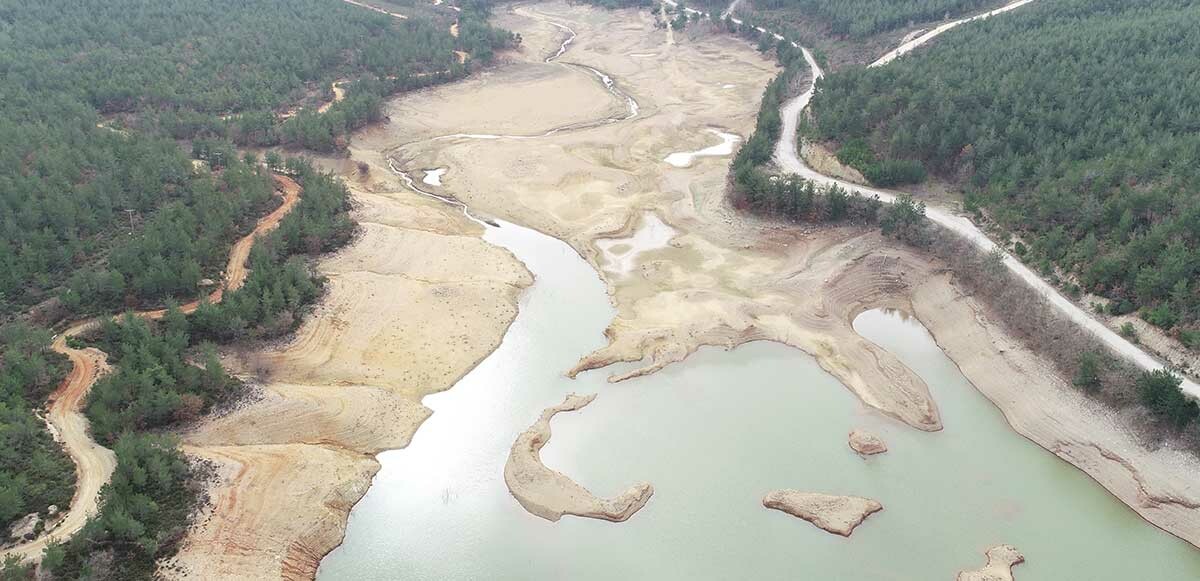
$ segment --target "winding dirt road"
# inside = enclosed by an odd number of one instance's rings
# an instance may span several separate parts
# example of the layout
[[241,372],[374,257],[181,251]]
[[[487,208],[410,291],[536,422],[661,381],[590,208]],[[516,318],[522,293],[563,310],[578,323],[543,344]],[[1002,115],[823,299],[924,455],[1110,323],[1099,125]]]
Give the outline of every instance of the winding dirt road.
[[[102,321],[98,317],[76,323],[55,337],[51,349],[68,357],[73,367],[61,385],[49,398],[49,412],[46,419],[49,430],[63,446],[76,466],[77,482],[70,508],[62,519],[51,529],[32,541],[0,551],[0,559],[13,555],[28,560],[38,560],[49,543],[66,541],[85,525],[89,517],[97,513],[100,490],[109,480],[116,466],[115,454],[92,439],[89,432],[89,423],[81,409],[93,384],[109,369],[105,353],[95,348],[76,349],[68,346],[68,340],[95,328]],[[284,200],[279,207],[259,220],[253,231],[236,242],[231,250],[223,285],[204,299],[211,303],[221,302],[225,289],[235,290],[243,286],[249,273],[246,263],[256,238],[273,230],[300,200],[301,188],[297,182],[287,176],[275,175],[274,180]],[[138,312],[137,317],[156,321],[166,315],[166,309]],[[181,306],[183,313],[193,313],[201,303],[199,299]]]
[[953,28],[966,23],[987,18],[1013,10],[1031,2],[1035,0],[1017,0],[994,10],[942,24],[913,38],[905,40],[900,46],[884,55],[870,65],[872,67],[883,65],[888,63],[933,39],[937,36]]
[[732,15],[736,10],[742,1],[743,0],[733,0],[728,6],[721,14],[721,18],[726,18]]
[[399,19],[407,19],[407,16],[399,13],[395,13],[375,6],[354,0],[342,0],[345,2],[352,5],[367,9]]
[[[822,174],[809,167],[797,153],[797,130],[799,117],[810,103],[818,80],[824,73],[808,49],[800,47],[812,71],[812,82],[804,93],[785,103],[781,110],[783,129],[775,150],[775,162],[785,171],[826,186],[834,185],[869,196],[878,196],[883,202],[891,202],[904,192],[872,188],[851,183]],[[1149,371],[1164,369],[1165,365],[1148,353],[1119,335],[1069,300],[1029,268],[1006,252],[1004,262],[1005,266],[1046,299],[1063,315],[1093,334],[1113,350],[1142,369]],[[926,214],[931,221],[963,237],[984,252],[991,252],[999,247],[972,222],[943,208],[928,205]],[[1003,13],[1028,4],[1033,0],[1018,0],[996,10],[948,23],[910,41],[873,63],[872,67],[885,65],[900,55],[910,51],[958,25]],[[1181,389],[1193,398],[1200,398],[1200,386],[1184,376]]]
[[[826,186],[835,185],[868,196],[878,196],[883,202],[892,202],[905,192],[872,188],[844,181],[818,172],[807,165],[799,155],[797,147],[797,130],[799,117],[811,102],[816,83],[825,74],[808,49],[792,42],[793,46],[801,49],[812,72],[811,84],[804,93],[786,102],[781,108],[783,128],[775,150],[775,162],[785,171]],[[1161,361],[1118,334],[1065,297],[1033,271],[1009,254],[1005,253],[1004,264],[1071,321],[1092,333],[1114,351],[1144,370],[1151,371],[1168,368]],[[1016,0],[997,9],[943,24],[903,44],[872,63],[870,67],[883,66],[957,26],[1014,10],[1035,0]],[[963,237],[984,252],[991,252],[999,247],[971,221],[944,208],[927,206],[926,215],[933,222]],[[1186,377],[1182,377],[1181,391],[1195,399],[1200,399],[1200,385]],[[757,31],[773,35],[776,39],[783,40],[781,35],[756,26]],[[664,0],[668,5],[677,6],[674,0]],[[686,9],[689,13],[706,14],[692,9]],[[742,24],[741,20],[732,17],[733,23]]]
[[323,103],[318,109],[317,113],[324,113],[330,109],[335,104],[341,101],[345,98],[346,92],[342,86],[340,81],[336,81],[331,84],[331,89],[334,94],[333,100]]

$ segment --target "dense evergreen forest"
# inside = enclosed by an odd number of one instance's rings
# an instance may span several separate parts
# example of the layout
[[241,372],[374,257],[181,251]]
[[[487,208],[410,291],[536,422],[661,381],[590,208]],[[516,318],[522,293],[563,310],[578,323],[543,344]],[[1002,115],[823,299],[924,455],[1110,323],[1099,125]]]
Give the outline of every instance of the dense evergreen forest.
[[[332,250],[350,240],[354,227],[348,216],[348,191],[339,181],[293,158],[282,169],[297,176],[304,191],[301,201],[273,232],[256,243],[250,258],[251,275],[239,290],[228,292],[220,304],[203,304],[189,316],[172,305],[160,321],[148,321],[131,315],[105,320],[91,343],[108,354],[115,371],[99,380],[89,394],[85,410],[94,439],[117,452],[117,473],[102,495],[101,513],[69,542],[49,549],[42,565],[55,578],[139,579],[152,577],[154,561],[172,553],[199,499],[193,481],[197,476],[169,438],[148,434],[195,420],[217,405],[236,397],[240,382],[225,372],[210,342],[271,337],[293,330],[299,323],[301,311],[319,297],[323,280],[312,276],[304,263],[304,255]],[[2,432],[13,453],[0,455],[0,507],[10,519],[55,501],[64,507],[71,497],[74,472],[68,460],[51,456],[63,454],[29,410],[30,403],[43,400],[64,373],[61,358],[45,349],[49,334],[13,325],[4,328],[5,349],[0,384],[5,396],[24,405],[13,415],[12,428]],[[13,562],[4,570],[18,576],[23,567]]]
[[129,433],[118,438],[112,447],[117,459],[117,467],[103,494],[101,514],[89,520],[82,530],[65,543],[48,547],[42,561],[42,570],[50,579],[106,579],[119,580],[154,579],[156,559],[170,552],[186,531],[198,494],[194,480],[194,471],[172,437],[145,433]]
[[53,95],[87,103],[102,113],[132,112],[145,107],[220,113],[274,109],[301,95],[306,83],[331,80],[341,75],[367,71],[378,76],[403,75],[444,70],[454,62],[451,37],[425,20],[396,21],[390,17],[339,2],[315,0],[212,0],[204,2],[181,0],[116,0],[99,4],[74,1],[28,2],[3,0],[0,9],[5,25],[6,84],[12,83],[19,92]]
[[752,20],[758,25],[788,37],[809,49],[826,72],[835,71],[845,67],[870,63],[899,44],[907,34],[930,29],[947,20],[965,17],[1005,4],[1005,0],[745,0],[737,7],[738,18]]
[[60,296],[68,309],[94,311],[157,304],[168,297],[189,298],[201,290],[201,279],[218,280],[227,258],[230,241],[251,230],[258,216],[265,214],[270,206],[279,204],[272,196],[274,186],[268,174],[252,160],[248,163],[239,158],[228,143],[214,148],[197,141],[193,154],[219,170],[219,174],[207,171],[189,172],[176,200],[159,200],[160,207],[136,230],[116,239],[105,265],[77,269]]
[[[343,245],[353,233],[345,187],[302,161],[268,153],[264,163],[236,147],[279,145],[331,152],[341,149],[348,132],[380,118],[386,95],[457,78],[521,39],[487,24],[491,4],[477,0],[457,3],[462,11],[422,3],[406,20],[332,0],[115,0],[99,4],[62,0],[35,3],[0,0],[0,444],[0,529],[53,504],[65,511],[73,493],[74,467],[35,413],[69,370],[69,361],[49,349],[51,332],[37,327],[91,315],[177,304],[207,293],[220,276],[232,243],[278,203],[269,170],[289,173],[305,188],[300,202],[271,235],[255,243],[245,286],[187,316],[173,308],[161,322],[124,318],[108,322],[90,342],[109,353],[115,371],[96,384],[85,407],[95,438],[117,452],[118,471],[102,495],[101,511],[74,540],[46,552],[44,571],[56,578],[130,579],[151,577],[154,560],[173,549],[197,500],[191,468],[170,439],[147,434],[191,420],[237,394],[238,383],[219,366],[209,343],[277,336],[295,328],[305,307],[319,297],[322,281],[312,276],[304,257]],[[0,578],[25,578],[25,565],[6,562]],[[346,89],[346,97],[319,113],[316,109],[333,98],[333,82]],[[448,34],[457,21],[459,36]]]
[[913,24],[947,19],[979,11],[983,8],[999,4],[998,0],[752,0],[753,7],[765,10],[779,10],[813,18],[826,25],[830,35],[860,38],[908,26]]
[[[230,219],[250,215],[263,204],[270,190],[231,157],[211,161],[221,177],[194,175],[188,155],[168,139],[223,137],[247,145],[288,144],[332,152],[345,132],[379,118],[384,94],[446,80],[466,71],[451,52],[457,48],[490,55],[516,38],[486,26],[487,4],[464,3],[457,40],[440,26],[421,19],[400,20],[343,3],[322,0],[188,1],[117,0],[93,6],[63,1],[34,3],[0,0],[0,191],[0,315],[41,300],[77,270],[121,241],[119,226],[149,220],[150,241],[117,254],[105,275],[75,280],[72,286],[88,293],[67,298],[84,305],[105,306],[131,292],[135,300],[186,294],[212,265],[218,239],[228,240],[241,225]],[[363,79],[349,85],[347,98],[320,115],[306,110],[280,124],[278,114],[316,89],[321,96],[338,77]],[[160,255],[169,235],[196,235],[201,247],[185,257]],[[165,205],[173,216],[154,219],[147,215]],[[143,269],[155,254],[165,260]],[[173,234],[167,224],[185,224]]]
[[[487,61],[495,51],[517,41],[512,35],[486,26],[488,4],[472,1],[444,21],[415,18],[402,20],[344,3],[321,0],[215,0],[203,3],[180,0],[120,0],[93,5],[62,1],[34,3],[0,0],[0,18],[6,34],[0,37],[0,70],[4,71],[5,104],[29,111],[16,117],[49,119],[56,114],[73,113],[78,122],[96,122],[88,107],[111,120],[143,128],[153,126],[176,139],[217,134],[247,145],[286,144],[333,152],[336,138],[378,116],[379,98],[392,92],[415,88],[461,76],[468,69],[452,52],[460,49]],[[334,79],[374,79],[375,83],[353,86],[348,99],[323,115],[290,116],[294,104],[315,105],[328,94]],[[449,36],[447,26],[457,18],[460,22],[460,37]]]
[[850,69],[824,78],[814,99],[812,133],[816,139],[849,143],[880,159],[907,160],[964,188],[968,207],[978,209],[1019,239],[1009,247],[1073,293],[1094,292],[1112,299],[1108,309],[1113,315],[1139,311],[1142,317],[1200,349],[1200,152],[1200,27],[1200,12],[1187,0],[1063,0],[1035,3],[1021,10],[953,31],[916,55],[877,69]]
[[169,438],[147,434],[197,419],[216,405],[235,397],[240,383],[225,372],[209,341],[272,337],[292,330],[300,321],[299,312],[318,298],[323,281],[310,275],[302,255],[329,251],[348,241],[354,227],[348,216],[348,191],[336,179],[294,159],[288,162],[288,171],[297,174],[304,191],[300,204],[282,221],[277,229],[255,245],[250,260],[251,274],[243,288],[227,293],[220,304],[202,306],[189,316],[172,307],[160,321],[151,322],[131,316],[106,321],[95,340],[117,370],[99,381],[89,394],[86,411],[95,438],[118,454],[117,474],[104,497],[101,512],[82,532],[46,557],[55,578],[72,579],[85,575],[105,579],[151,578],[154,561],[170,554],[186,527],[189,514],[199,500],[191,482],[196,476]]
[[0,522],[6,534],[10,523],[33,512],[44,513],[46,507],[53,505],[65,510],[71,501],[75,479],[74,467],[62,449],[51,437],[42,421],[30,412],[31,408],[42,402],[64,377],[69,364],[64,357],[47,349],[51,333],[21,325],[11,325],[0,328]]

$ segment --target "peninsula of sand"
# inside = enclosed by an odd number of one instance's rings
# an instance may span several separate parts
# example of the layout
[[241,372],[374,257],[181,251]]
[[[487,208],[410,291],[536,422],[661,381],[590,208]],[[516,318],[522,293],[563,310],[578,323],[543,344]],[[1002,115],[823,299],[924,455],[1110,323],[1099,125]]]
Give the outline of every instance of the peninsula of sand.
[[539,453],[551,437],[550,421],[559,413],[577,411],[585,407],[595,399],[595,394],[583,396],[573,394],[568,396],[562,404],[546,409],[535,423],[517,439],[513,446],[504,471],[505,482],[516,499],[531,513],[551,521],[558,521],[564,514],[620,522],[626,520],[643,507],[653,494],[653,487],[647,483],[637,483],[617,497],[610,499],[599,498],[563,474],[548,468],[542,463]]
[[[729,348],[754,340],[775,340],[806,352],[870,408],[920,431],[941,429],[938,407],[924,381],[892,354],[858,335],[850,325],[857,314],[876,307],[902,308],[922,321],[971,382],[998,405],[1018,431],[1084,470],[1145,517],[1193,544],[1200,544],[1200,463],[1179,450],[1147,448],[1104,409],[1077,395],[1052,366],[995,323],[985,307],[957,289],[943,263],[861,228],[788,226],[736,213],[725,198],[729,158],[712,149],[732,134],[744,140],[752,129],[763,87],[778,72],[775,64],[744,41],[697,26],[668,35],[646,11],[615,11],[552,2],[509,6],[496,16],[497,24],[522,35],[522,48],[504,55],[505,63],[472,78],[396,98],[388,107],[390,121],[355,135],[349,160],[326,161],[345,178],[353,193],[362,234],[351,246],[319,263],[330,290],[317,310],[286,344],[231,358],[227,366],[261,382],[261,399],[184,434],[185,451],[217,466],[210,507],[189,533],[178,556],[161,569],[166,577],[312,579],[321,558],[342,540],[349,511],[365,492],[379,466],[374,454],[406,446],[429,413],[421,397],[447,389],[498,346],[532,277],[510,253],[481,239],[484,228],[456,207],[412,190],[414,180],[433,193],[462,201],[475,214],[521,224],[565,241],[600,272],[617,313],[606,332],[609,345],[583,358],[571,373],[629,361],[615,380],[652,373],[710,344]],[[666,162],[675,153],[706,152],[678,165]]]

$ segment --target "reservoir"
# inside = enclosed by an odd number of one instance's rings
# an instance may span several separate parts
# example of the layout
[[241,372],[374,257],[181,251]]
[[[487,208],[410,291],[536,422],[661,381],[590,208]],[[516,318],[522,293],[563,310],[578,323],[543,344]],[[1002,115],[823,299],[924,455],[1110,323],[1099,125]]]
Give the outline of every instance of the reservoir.
[[[484,235],[488,241],[510,249],[537,276],[501,346],[450,390],[424,399],[435,412],[417,432],[409,448],[381,453],[382,470],[352,513],[344,544],[324,559],[320,579],[952,579],[957,571],[982,566],[984,549],[1002,542],[1016,546],[1029,560],[1015,571],[1020,580],[1111,579],[1193,580],[1200,577],[1200,552],[1148,524],[1081,472],[1013,432],[997,409],[968,383],[920,324],[896,312],[868,311],[855,320],[856,332],[894,353],[927,381],[942,411],[945,430],[934,434],[916,431],[867,408],[805,354],[780,344],[758,342],[729,351],[707,348],[659,373],[614,385],[605,380],[612,369],[586,373],[574,381],[563,376],[581,357],[604,344],[602,333],[614,313],[597,272],[564,243],[529,229],[502,222]],[[571,393],[600,394],[586,409],[557,416],[542,460],[601,496],[613,496],[638,480],[651,482],[656,490],[646,507],[623,524],[569,517],[554,524],[525,512],[504,486],[503,467],[513,442],[541,413]],[[885,505],[847,539],[825,533],[808,523],[760,506],[766,492],[782,488],[870,497]],[[863,460],[847,447],[847,432],[866,427],[887,441],[889,453]]]

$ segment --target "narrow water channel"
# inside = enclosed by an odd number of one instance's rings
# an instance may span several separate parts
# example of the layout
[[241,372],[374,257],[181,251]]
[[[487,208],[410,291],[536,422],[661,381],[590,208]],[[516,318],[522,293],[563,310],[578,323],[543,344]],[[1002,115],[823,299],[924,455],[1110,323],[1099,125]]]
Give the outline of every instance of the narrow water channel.
[[[1080,472],[1012,432],[992,404],[971,387],[919,324],[880,311],[863,314],[854,324],[859,333],[893,352],[928,381],[942,409],[945,432],[932,434],[911,430],[866,409],[808,356],[779,344],[754,343],[729,352],[709,348],[657,374],[614,385],[604,382],[608,369],[569,380],[562,375],[582,355],[604,344],[602,332],[614,314],[597,273],[565,243],[525,228],[502,222],[484,237],[512,251],[537,276],[500,348],[449,391],[424,398],[435,414],[421,427],[408,448],[380,454],[382,469],[351,516],[345,543],[322,562],[319,579],[951,579],[957,570],[982,565],[984,548],[1001,542],[1016,545],[1030,560],[1017,573],[1021,581],[1080,579],[1200,579],[1200,552],[1147,524]],[[569,517],[555,524],[526,513],[509,494],[501,476],[509,448],[545,407],[559,403],[567,393],[600,393],[595,402],[580,412],[559,415],[542,458],[599,495],[613,495],[637,480],[652,482],[656,493],[642,511],[620,524]],[[777,487],[874,497],[886,506],[847,539],[830,535],[802,521],[761,507],[762,495]],[[887,439],[891,452],[865,461],[849,451],[845,436],[854,427],[867,427]]]

